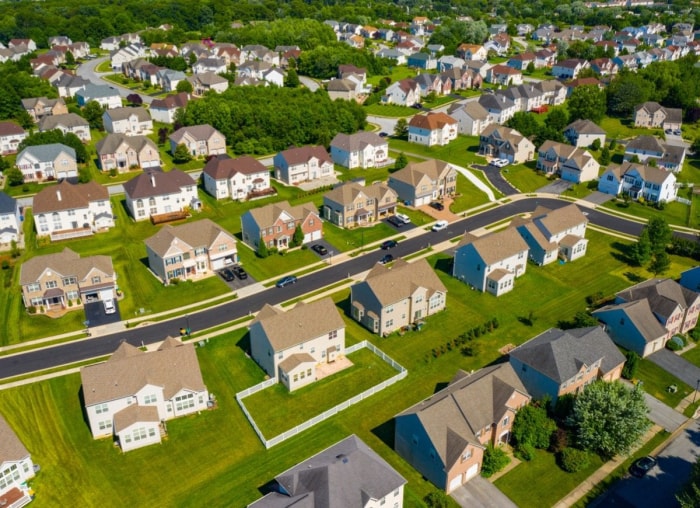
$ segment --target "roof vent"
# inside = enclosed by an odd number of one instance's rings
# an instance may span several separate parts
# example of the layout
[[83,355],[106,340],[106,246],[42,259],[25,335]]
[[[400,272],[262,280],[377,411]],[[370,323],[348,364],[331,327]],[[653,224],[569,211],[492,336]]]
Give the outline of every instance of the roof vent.
[[57,190],[56,192],[57,200],[60,202],[62,200],[62,196],[60,190]]

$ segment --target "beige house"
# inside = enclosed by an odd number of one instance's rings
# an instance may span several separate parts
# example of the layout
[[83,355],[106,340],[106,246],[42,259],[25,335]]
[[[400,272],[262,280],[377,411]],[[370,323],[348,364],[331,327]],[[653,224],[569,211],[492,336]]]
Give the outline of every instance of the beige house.
[[515,130],[507,127],[495,124],[491,124],[484,129],[480,136],[479,153],[484,156],[510,160],[511,163],[523,163],[534,158],[535,150],[534,144],[527,138]]
[[160,157],[158,149],[154,142],[149,138],[145,136],[127,136],[123,134],[109,134],[96,144],[96,149],[99,167],[104,171],[114,169],[121,173],[128,171],[135,168],[141,168],[160,167]]
[[67,114],[68,110],[63,98],[51,99],[44,97],[40,97],[36,98],[32,98],[22,99],[22,105],[34,122],[38,122],[43,118],[47,116],[56,115]]
[[331,100],[341,99],[349,101],[357,99],[358,91],[358,83],[350,79],[344,78],[346,79],[333,79],[327,83],[327,88],[328,94]]
[[679,108],[665,108],[658,103],[649,101],[637,106],[634,112],[634,124],[636,127],[659,128],[666,130],[677,130],[681,129],[682,121],[682,110]]
[[389,215],[394,214],[396,210],[397,200],[396,192],[383,183],[377,183],[367,186],[354,182],[347,182],[326,193],[323,197],[323,218],[341,227],[350,228],[369,224]]
[[301,146],[282,151],[275,155],[274,160],[274,166],[277,179],[282,181],[290,185],[298,184],[303,182],[317,180],[322,178],[335,180],[334,164],[330,156],[324,147],[320,146]]
[[559,175],[563,180],[579,183],[597,179],[600,165],[591,154],[587,150],[566,144],[553,141],[547,139],[540,147],[538,151],[537,168],[549,176]]
[[64,134],[72,133],[76,135],[83,143],[91,141],[91,135],[88,121],[74,113],[66,113],[68,114],[45,116],[39,123],[39,131],[44,132],[58,129]]
[[193,89],[193,95],[197,96],[201,96],[211,91],[214,91],[218,93],[222,93],[228,89],[229,85],[228,80],[213,72],[205,72],[199,73],[187,78],[192,85]]
[[39,313],[53,310],[80,309],[86,302],[115,299],[116,294],[116,274],[110,257],[101,255],[82,258],[72,250],[65,248],[63,252],[34,257],[22,264],[20,274],[23,303],[27,309],[33,308]]
[[471,101],[464,104],[456,103],[448,108],[448,114],[457,121],[458,131],[461,134],[479,136],[482,132],[491,122],[491,118],[488,111],[477,101]]
[[388,186],[396,192],[399,200],[411,206],[418,207],[428,204],[432,201],[446,196],[450,196],[456,193],[457,170],[447,162],[431,159],[426,161],[409,163],[406,167],[391,174],[388,180]]
[[30,182],[34,181],[39,182],[64,179],[78,176],[76,154],[74,149],[60,143],[53,143],[46,145],[40,145],[28,146],[21,151],[17,156],[15,163],[16,167],[22,172],[25,182]]
[[169,137],[171,153],[174,153],[178,145],[184,144],[193,157],[205,157],[211,155],[226,154],[226,140],[223,134],[213,127],[209,125],[198,125],[179,128]]
[[377,263],[369,272],[364,281],[351,286],[351,313],[353,318],[374,333],[384,336],[421,320],[444,309],[446,305],[446,296],[447,290],[426,260],[420,259],[412,263],[397,259],[391,268]]
[[109,133],[124,134],[128,136],[143,135],[152,133],[153,129],[153,123],[148,110],[141,108],[124,107],[124,108],[107,109],[103,114],[103,122],[105,131]]
[[321,239],[323,234],[323,225],[316,206],[312,203],[303,203],[292,207],[287,201],[281,201],[258,207],[251,208],[241,216],[241,232],[243,241],[253,249],[258,250],[262,241],[268,248],[286,249],[290,247],[297,227],[301,229],[303,236],[302,244]]
[[250,336],[251,356],[269,376],[276,378],[291,391],[312,383],[317,379],[316,368],[319,364],[332,363],[345,351],[345,324],[332,299],[327,297],[310,303],[301,302],[286,312],[266,303],[249,326]]
[[208,218],[176,226],[166,225],[153,236],[145,240],[148,259],[150,269],[167,285],[174,279],[198,279],[212,274],[217,270],[238,261],[236,240],[233,235],[224,230]]

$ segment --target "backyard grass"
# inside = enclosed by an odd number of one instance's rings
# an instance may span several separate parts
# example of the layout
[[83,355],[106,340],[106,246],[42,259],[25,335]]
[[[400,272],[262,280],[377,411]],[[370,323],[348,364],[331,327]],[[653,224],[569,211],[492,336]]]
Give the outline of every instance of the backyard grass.
[[478,155],[479,138],[476,136],[469,136],[459,135],[457,139],[444,146],[438,146],[428,147],[403,140],[390,138],[389,143],[391,149],[399,152],[403,152],[408,155],[413,154],[427,158],[433,158],[449,162],[459,166],[466,167],[473,163],[480,164],[485,164],[485,157]]
[[663,137],[663,131],[660,129],[650,129],[635,127],[634,126],[631,119],[625,120],[620,120],[619,118],[605,117],[601,121],[599,125],[607,134],[607,140],[632,138],[641,135],[651,135]]
[[677,181],[680,183],[692,183],[700,186],[700,158],[696,155],[692,157],[687,156],[684,162],[682,170],[677,176]]
[[545,176],[537,173],[534,169],[523,164],[508,165],[501,173],[508,182],[523,193],[529,193],[547,185],[552,181]]
[[457,173],[457,195],[450,207],[451,211],[454,213],[459,213],[464,211],[489,202],[488,196],[474,184],[461,174]]
[[347,356],[354,365],[317,382],[292,392],[279,383],[245,398],[243,401],[264,436],[269,439],[278,435],[318,415],[340,403],[398,374],[398,372],[368,349],[363,348]]
[[[673,375],[647,359],[640,359],[638,369],[636,374],[636,378],[643,382],[642,386],[645,392],[660,400],[665,404],[672,408],[677,407],[681,400],[693,391],[691,387]],[[672,385],[676,385],[677,389],[676,393],[670,393],[667,388]]]
[[[336,173],[339,173],[339,180],[344,182],[360,178],[364,179],[367,185],[376,181],[384,181],[388,179],[392,166],[379,167],[375,167],[364,169],[349,169],[335,164],[335,169]],[[398,156],[398,153],[393,156]]]
[[378,75],[368,76],[367,83],[373,86],[377,86],[382,79],[386,77],[390,78],[391,83],[402,80],[402,79],[415,77],[417,73],[415,69],[410,68],[405,65],[396,65],[390,68],[390,75]]

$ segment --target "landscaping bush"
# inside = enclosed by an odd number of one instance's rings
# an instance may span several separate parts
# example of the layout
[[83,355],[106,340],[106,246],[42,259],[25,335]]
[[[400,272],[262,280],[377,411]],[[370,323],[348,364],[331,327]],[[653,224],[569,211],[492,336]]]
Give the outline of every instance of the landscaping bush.
[[568,434],[565,430],[561,428],[557,428],[557,430],[551,435],[550,440],[550,446],[549,450],[553,453],[558,453],[564,450],[568,445]]
[[622,377],[629,380],[633,379],[636,375],[638,369],[640,357],[636,352],[632,351],[628,351],[625,356],[626,356],[626,361],[623,368],[622,373]]
[[447,494],[443,491],[433,491],[424,497],[424,501],[429,508],[446,508],[450,505],[449,500]]
[[692,339],[693,340],[697,342],[700,338],[700,327],[696,327],[689,332],[689,334]]
[[176,277],[171,279],[170,279],[169,283],[173,285],[178,285],[180,283],[180,279]]
[[559,466],[565,471],[571,473],[577,472],[589,465],[589,456],[587,452],[574,448],[566,448],[560,452],[558,458]]
[[3,270],[5,270],[9,269],[10,265],[9,261],[7,260],[3,260],[1,266]]
[[517,448],[516,453],[517,457],[524,461],[529,461],[533,459],[535,455],[535,448],[531,445],[529,443],[525,443]]
[[35,314],[37,310],[35,306],[29,306],[27,310],[29,314]]
[[547,448],[550,444],[550,437],[556,428],[556,424],[547,414],[545,408],[532,404],[524,407],[517,412],[512,429],[512,437],[519,448],[525,445],[542,449]]
[[678,336],[673,336],[666,344],[666,348],[672,351],[678,351],[684,348],[685,344],[682,338]]
[[500,471],[510,463],[511,459],[501,448],[497,448],[490,444],[489,444],[484,452],[481,475],[486,478],[487,478]]

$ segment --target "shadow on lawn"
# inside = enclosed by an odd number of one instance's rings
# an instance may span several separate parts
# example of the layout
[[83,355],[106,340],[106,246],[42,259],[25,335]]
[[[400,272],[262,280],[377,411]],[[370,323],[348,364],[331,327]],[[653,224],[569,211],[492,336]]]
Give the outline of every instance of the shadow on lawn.
[[630,257],[631,245],[627,245],[616,241],[611,244],[612,250],[611,255],[617,260],[626,264],[630,265],[634,264]]
[[448,275],[452,275],[452,268],[453,258],[449,257],[439,258],[435,263],[435,269],[443,272]]
[[246,332],[236,344],[236,346],[240,348],[246,355],[250,355],[251,353],[250,333]]
[[376,436],[390,448],[393,450],[394,448],[394,444],[395,422],[393,418],[390,419],[371,429],[371,432]]

